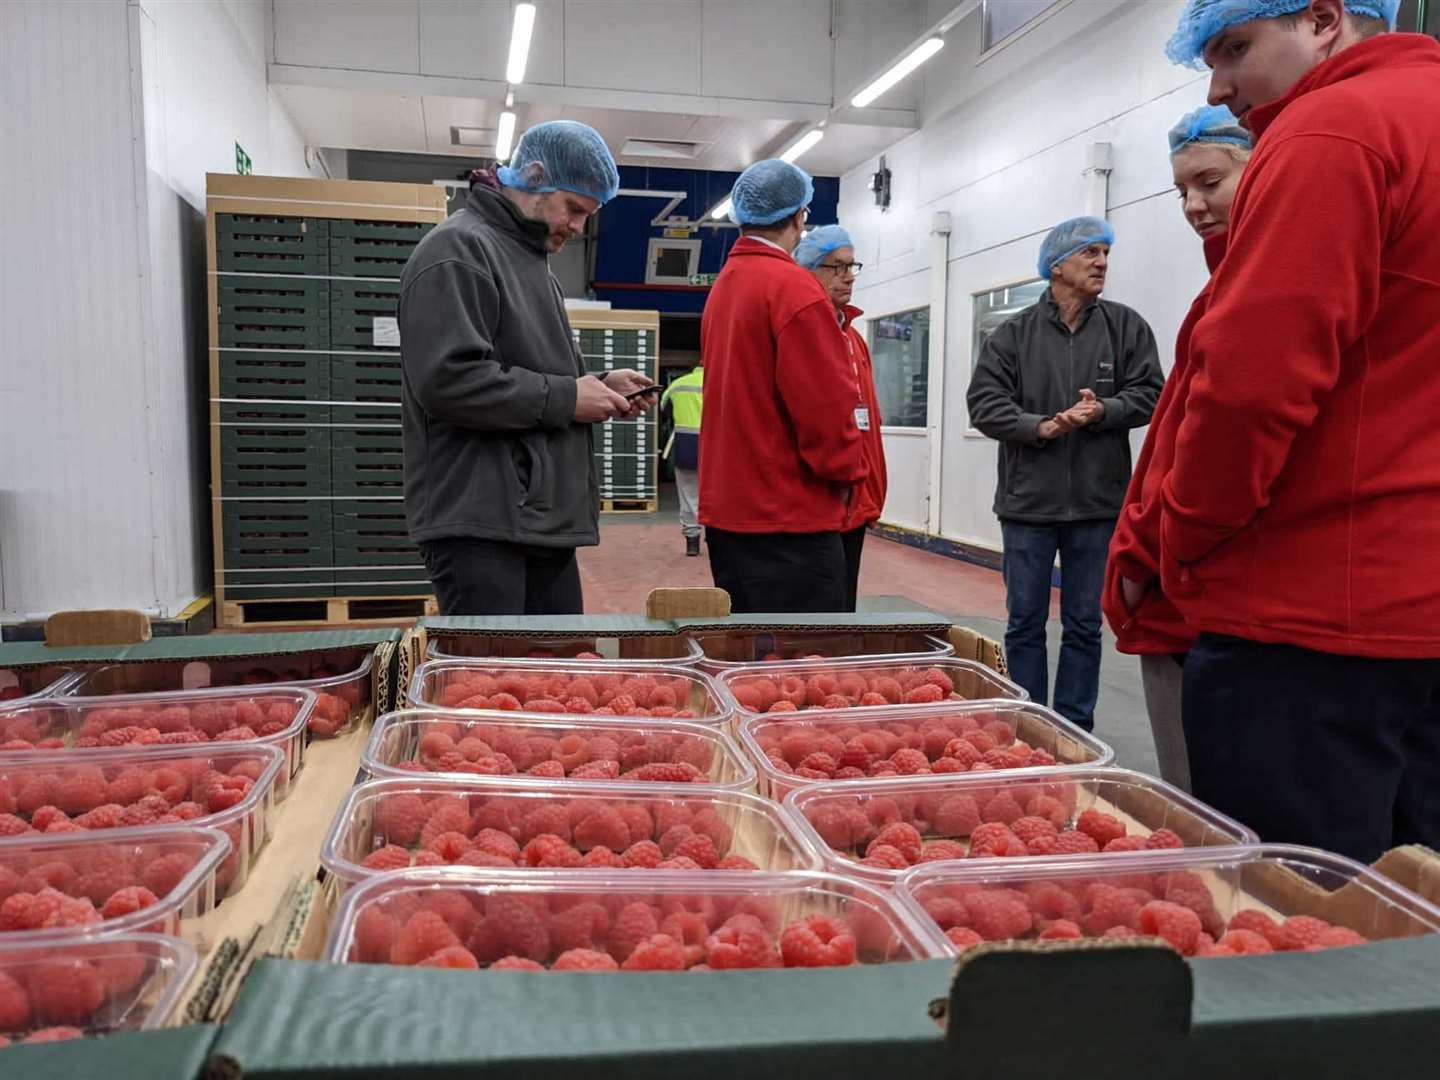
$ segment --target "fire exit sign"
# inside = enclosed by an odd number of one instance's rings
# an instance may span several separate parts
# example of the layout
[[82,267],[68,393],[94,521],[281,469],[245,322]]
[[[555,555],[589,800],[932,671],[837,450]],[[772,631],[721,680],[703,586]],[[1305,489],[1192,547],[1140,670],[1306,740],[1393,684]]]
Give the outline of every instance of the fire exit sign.
[[250,157],[237,141],[235,144],[235,167],[237,175],[248,175],[252,173],[253,169],[252,161]]

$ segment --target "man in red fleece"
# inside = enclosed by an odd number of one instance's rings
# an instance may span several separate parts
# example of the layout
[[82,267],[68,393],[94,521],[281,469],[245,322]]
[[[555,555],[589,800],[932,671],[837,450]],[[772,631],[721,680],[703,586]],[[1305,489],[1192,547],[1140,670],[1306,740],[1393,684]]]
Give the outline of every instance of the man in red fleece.
[[732,190],[733,213],[742,231],[710,293],[701,322],[701,350],[706,364],[705,415],[700,437],[700,521],[705,525],[714,584],[730,593],[734,612],[839,612],[848,610],[846,562],[841,536],[855,489],[867,474],[860,430],[878,421],[867,413],[843,334],[824,288],[790,256],[800,240],[814,186],[808,176],[794,165],[773,159],[749,166]]
[[1396,842],[1440,843],[1440,535],[1440,381],[1440,168],[1440,45],[1426,37],[1383,33],[1393,24],[1395,0],[1189,0],[1169,52],[1173,60],[1203,59],[1212,69],[1210,102],[1228,105],[1257,138],[1257,147],[1234,203],[1227,255],[1214,274],[1210,307],[1194,328],[1190,349],[1194,371],[1162,496],[1161,569],[1163,591],[1201,635],[1185,662],[1183,708],[1194,793],[1273,840],[1316,844],[1368,861]]

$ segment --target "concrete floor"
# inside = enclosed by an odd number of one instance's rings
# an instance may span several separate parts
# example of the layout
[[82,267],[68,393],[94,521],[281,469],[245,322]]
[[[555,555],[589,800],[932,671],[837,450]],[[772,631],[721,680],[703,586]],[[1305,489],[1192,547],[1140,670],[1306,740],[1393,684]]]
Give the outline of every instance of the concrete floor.
[[[673,488],[663,488],[660,513],[604,516],[599,548],[582,549],[579,557],[588,613],[641,612],[651,588],[712,585],[707,557],[687,558],[673,502]],[[860,585],[862,609],[887,610],[921,607],[937,611],[995,640],[1003,640],[1005,621],[1004,588],[998,572],[871,536],[866,542]],[[1103,654],[1096,734],[1115,749],[1119,765],[1151,773],[1156,772],[1156,759],[1143,701],[1137,658],[1118,653],[1107,628]],[[1057,591],[1049,627],[1052,685],[1060,638]]]

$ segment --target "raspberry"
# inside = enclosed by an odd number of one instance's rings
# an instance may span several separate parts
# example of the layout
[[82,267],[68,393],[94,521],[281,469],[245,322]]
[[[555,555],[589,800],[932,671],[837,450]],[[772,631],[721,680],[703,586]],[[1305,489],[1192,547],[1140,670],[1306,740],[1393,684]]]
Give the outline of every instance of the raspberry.
[[581,853],[560,836],[546,833],[535,837],[526,846],[523,853],[526,865],[533,867],[556,868],[573,868],[581,865]]
[[1024,811],[1014,797],[1007,791],[1002,791],[986,802],[982,811],[982,821],[988,823],[1002,823],[1008,826],[1024,816]]
[[620,777],[620,768],[618,762],[611,760],[595,760],[587,763],[574,770],[570,775],[572,779],[597,780],[614,780]]
[[668,763],[653,763],[645,765],[622,775],[622,779],[642,781],[670,783],[682,783],[702,781],[709,778],[695,766],[687,762],[672,762]]
[[533,766],[527,771],[527,775],[545,778],[556,779],[564,778],[566,774],[565,769],[561,762],[557,760],[546,760]]
[[477,970],[479,965],[473,954],[467,949],[459,945],[453,945],[445,948],[418,962],[417,966],[465,970]]
[[406,846],[416,843],[427,815],[427,808],[419,796],[412,794],[398,794],[383,797],[375,806],[373,831],[376,836],[396,845]]
[[891,755],[890,762],[901,775],[916,775],[929,771],[929,760],[921,750],[906,747],[898,750]]
[[632,901],[624,906],[613,920],[608,943],[608,953],[622,964],[641,943],[647,941],[658,933],[658,922],[650,905],[642,901]]
[[538,806],[525,813],[522,819],[518,838],[525,843],[542,834],[553,834],[568,842],[572,834],[569,816],[565,808],[557,803],[547,803]]
[[1141,907],[1138,928],[1142,934],[1162,937],[1174,948],[1183,955],[1191,955],[1195,952],[1202,929],[1200,917],[1188,908],[1165,901],[1153,901]]
[[933,822],[934,831],[942,835],[958,837],[967,836],[980,824],[980,812],[976,801],[972,796],[961,794],[952,794],[942,798],[935,811]]
[[1123,836],[1111,840],[1104,845],[1102,849],[1103,853],[1121,853],[1145,850],[1147,846],[1146,837],[1136,836]]
[[904,858],[909,866],[919,861],[922,849],[922,839],[917,829],[912,825],[901,822],[896,822],[883,827],[868,844],[866,851],[867,855],[877,847],[889,846],[897,850]]
[[704,941],[704,958],[710,968],[720,970],[758,968],[774,968],[783,966],[783,961],[775,941],[757,920],[742,916],[729,920]]
[[366,856],[361,865],[368,870],[383,871],[407,868],[411,865],[411,858],[409,852],[404,848],[394,845],[387,845]]
[[599,972],[615,971],[619,969],[619,965],[613,957],[607,953],[585,948],[578,948],[566,951],[560,954],[551,966],[551,970],[560,971],[576,971]]
[[719,861],[719,855],[711,838],[706,835],[694,834],[683,841],[672,851],[672,857],[684,857],[692,859],[703,869],[714,869]]
[[1152,833],[1146,838],[1144,847],[1151,850],[1160,849],[1179,849],[1185,846],[1183,840],[1171,830],[1165,828],[1161,828]]
[[398,933],[391,951],[391,963],[403,965],[413,965],[443,949],[460,944],[454,930],[439,914],[428,910],[421,910],[414,913]]
[[594,949],[602,946],[610,926],[609,912],[602,904],[592,901],[584,901],[551,916],[549,929],[552,949],[558,953],[576,949]]
[[574,830],[574,842],[582,852],[595,847],[604,847],[618,851],[627,848],[631,841],[631,834],[624,818],[617,810],[609,806],[602,806],[591,812],[578,823]]
[[14,1031],[27,1028],[30,1022],[31,1009],[29,996],[21,984],[9,974],[0,971],[0,1031]]
[[13,814],[3,812],[0,816],[0,837],[22,835],[31,831],[31,826],[23,819]]
[[973,929],[985,940],[994,941],[1008,940],[1022,935],[1031,929],[1033,921],[1028,907],[1024,900],[1008,890],[996,890],[974,894],[967,899]]
[[1055,825],[1047,819],[1033,816],[1019,818],[1011,824],[1012,832],[1022,840],[1033,854],[1038,854],[1035,849],[1040,838],[1058,839],[1058,831]]
[[141,883],[157,896],[166,896],[174,890],[189,871],[192,865],[191,861],[185,854],[173,853],[158,858],[146,864],[141,873]]
[[1038,935],[1039,940],[1080,940],[1084,936],[1077,924],[1070,920],[1062,919],[1053,922]]
[[451,831],[442,833],[432,837],[425,845],[425,850],[433,852],[448,864],[456,862],[460,857],[470,850],[472,845],[469,840],[463,833]]
[[665,934],[656,934],[637,944],[620,966],[625,970],[648,971],[679,971],[685,969],[685,951],[680,942]]
[[1098,853],[1100,849],[1095,840],[1086,834],[1073,830],[1064,830],[1058,834],[1052,853],[1057,855],[1088,854]]
[[1263,935],[1251,930],[1240,929],[1228,931],[1216,943],[1217,947],[1229,948],[1237,955],[1259,955],[1274,952],[1273,946]]
[[379,906],[370,905],[361,909],[357,917],[351,959],[361,962],[374,963],[389,962],[399,928],[395,916]]
[[528,958],[511,955],[504,957],[489,965],[487,970],[494,971],[545,971],[544,965]]
[[1228,922],[1228,931],[1247,930],[1258,933],[1274,946],[1279,927],[1278,923],[1268,915],[1255,909],[1246,909],[1236,913]]
[[845,966],[856,963],[857,945],[855,935],[844,921],[833,917],[816,914],[791,923],[780,935],[780,949],[786,967],[812,967]]
[[78,960],[53,960],[33,965],[26,976],[34,1018],[40,1022],[81,1025],[87,1022],[104,1003],[105,993],[103,984],[92,965]]
[[1113,816],[1091,808],[1080,813],[1076,823],[1076,829],[1094,839],[1102,850],[1110,841],[1127,836],[1126,826]]
[[987,823],[979,826],[971,833],[969,853],[969,857],[1025,857],[1029,852],[1025,845],[1006,825],[999,823]]
[[921,863],[936,861],[962,859],[966,857],[967,851],[966,846],[957,841],[949,840],[934,840],[924,844],[920,859]]
[[968,927],[953,927],[945,931],[946,937],[952,945],[956,947],[957,951],[964,951],[976,945],[983,943],[984,939],[974,930]]
[[109,919],[131,914],[152,906],[158,902],[157,896],[148,889],[140,886],[132,886],[115,891],[104,904],[100,911],[102,918]]
[[509,894],[499,894],[490,899],[485,920],[476,929],[470,941],[470,948],[483,963],[508,955],[524,956],[541,962],[550,952],[550,938],[546,919],[534,906],[531,898]]
[[906,704],[925,704],[938,702],[944,700],[946,694],[940,686],[927,683],[916,687],[906,692],[903,699]]
[[1339,926],[1332,926],[1317,937],[1314,943],[1306,947],[1311,951],[1315,950],[1367,944],[1369,939],[1350,928]]
[[1091,891],[1089,913],[1085,919],[1085,928],[1092,936],[1098,936],[1117,926],[1133,930],[1139,930],[1140,904],[1123,890],[1107,884],[1096,884]]
[[1325,920],[1310,916],[1300,915],[1286,918],[1269,939],[1277,951],[1304,951],[1316,943],[1321,935],[1332,928]]
[[828,754],[818,751],[808,755],[798,764],[797,769],[807,769],[822,773],[831,777],[838,767],[836,760]]
[[876,845],[872,843],[867,849],[865,857],[861,861],[862,865],[872,866],[877,868],[898,871],[907,870],[911,864],[899,850],[888,844]]
[[1118,926],[1118,925],[1106,930],[1100,937],[1110,939],[1132,939],[1139,936],[1136,931],[1127,926]]
[[625,851],[622,857],[625,865],[629,867],[637,867],[653,869],[663,860],[664,856],[660,847],[652,841],[646,840],[632,845]]
[[1033,882],[1026,885],[1024,890],[1028,898],[1032,914],[1042,927],[1049,923],[1059,921],[1079,922],[1081,918],[1081,908],[1079,900],[1064,888],[1053,882]]
[[67,816],[63,811],[52,805],[38,807],[31,815],[31,826],[42,832],[47,831],[53,823],[69,820]]

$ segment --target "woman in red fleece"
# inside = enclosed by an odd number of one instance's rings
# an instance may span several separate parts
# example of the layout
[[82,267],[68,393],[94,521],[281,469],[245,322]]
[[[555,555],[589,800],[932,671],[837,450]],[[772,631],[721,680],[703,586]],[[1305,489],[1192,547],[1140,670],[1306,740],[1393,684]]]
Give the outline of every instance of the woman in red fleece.
[[[1185,655],[1196,635],[1160,588],[1159,577],[1160,487],[1173,459],[1175,434],[1183,417],[1183,399],[1192,371],[1189,364],[1189,338],[1194,325],[1206,309],[1210,292],[1208,284],[1195,300],[1180,329],[1175,350],[1175,362],[1153,415],[1111,542],[1102,604],[1122,652],[1140,655],[1142,683],[1162,778],[1188,791],[1189,771],[1180,711],[1181,672]],[[1223,254],[1231,204],[1251,148],[1250,136],[1226,107],[1204,107],[1187,114],[1169,133],[1173,175],[1185,217],[1204,242],[1207,263],[1212,270]]]

